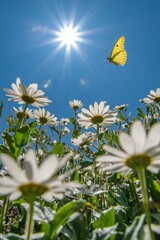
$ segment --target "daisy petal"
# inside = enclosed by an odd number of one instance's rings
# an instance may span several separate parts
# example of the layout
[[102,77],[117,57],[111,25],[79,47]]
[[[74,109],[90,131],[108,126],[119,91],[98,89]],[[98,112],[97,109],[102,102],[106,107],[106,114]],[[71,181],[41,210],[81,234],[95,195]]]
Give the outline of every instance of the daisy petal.
[[12,192],[9,198],[10,200],[11,201],[15,200],[21,197],[22,195],[23,194],[19,191],[14,191],[16,192]]
[[160,145],[160,123],[156,123],[158,124],[153,125],[150,130],[148,134],[148,135],[145,148],[148,149],[158,145],[159,143]]
[[131,130],[131,135],[134,142],[135,148],[135,152],[138,153],[142,152],[144,149],[146,141],[146,132],[144,128],[144,127],[140,121],[137,121],[133,123]]
[[10,155],[6,154],[1,154],[1,157],[2,161],[7,168],[7,170],[11,177],[12,176],[15,180],[16,178],[17,182],[26,182],[27,180],[25,176],[24,171],[23,173],[20,167],[17,163]]
[[130,136],[130,135],[127,134],[123,132],[121,133],[120,133],[119,137],[120,143],[123,149],[129,154],[133,154],[135,152],[135,148],[133,140]]
[[120,157],[124,158],[128,156],[127,154],[119,149],[117,149],[113,147],[105,145],[103,148],[104,148],[104,150],[118,157]]
[[59,162],[56,156],[55,155],[51,155],[47,158],[46,158],[44,162],[43,161],[38,171],[37,181],[43,182],[48,180],[50,178],[56,173],[59,168]]

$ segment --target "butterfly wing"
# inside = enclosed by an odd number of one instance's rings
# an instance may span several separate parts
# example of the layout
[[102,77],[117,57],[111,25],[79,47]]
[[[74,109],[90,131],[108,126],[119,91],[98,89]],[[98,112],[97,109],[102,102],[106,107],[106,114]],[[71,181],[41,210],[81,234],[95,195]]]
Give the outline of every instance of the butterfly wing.
[[114,63],[115,65],[119,65],[124,66],[126,62],[127,58],[127,52],[125,50],[121,50],[123,51],[118,52],[114,55],[115,56],[111,58],[110,62]]
[[124,36],[121,36],[117,41],[114,46],[111,53],[109,58],[108,59],[108,60],[116,65],[119,65],[124,66],[126,62],[127,58],[127,53],[124,49],[124,44],[125,40]]

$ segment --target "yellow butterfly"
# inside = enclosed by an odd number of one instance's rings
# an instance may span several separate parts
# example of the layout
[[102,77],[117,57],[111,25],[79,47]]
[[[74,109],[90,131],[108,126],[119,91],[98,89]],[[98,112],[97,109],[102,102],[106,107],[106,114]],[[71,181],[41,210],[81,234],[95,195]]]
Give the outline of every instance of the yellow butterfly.
[[111,53],[109,58],[106,59],[110,60],[108,61],[114,63],[115,65],[119,65],[124,66],[126,62],[127,58],[127,53],[124,49],[124,44],[125,40],[124,36],[121,36],[117,41],[114,46]]

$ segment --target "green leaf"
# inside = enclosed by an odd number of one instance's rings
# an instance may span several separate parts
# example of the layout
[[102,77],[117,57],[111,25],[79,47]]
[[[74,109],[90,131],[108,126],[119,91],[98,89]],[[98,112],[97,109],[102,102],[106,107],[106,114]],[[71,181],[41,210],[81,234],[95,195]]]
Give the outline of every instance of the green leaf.
[[127,207],[128,205],[128,201],[123,191],[118,187],[114,187],[113,191],[111,192],[113,193],[111,193],[114,198],[120,205],[125,206]]
[[[1,235],[0,238],[0,240],[25,240],[26,238],[26,236],[22,235],[12,234],[14,233],[10,233],[6,235]],[[35,233],[37,234],[32,234],[31,237],[32,240],[36,239],[39,240],[43,240],[44,233]]]
[[[58,229],[63,226],[67,223],[67,221],[72,214],[76,212],[81,208],[86,205],[84,201],[73,201],[66,204],[61,208],[57,211],[54,217],[53,221],[52,221],[46,225],[50,226],[47,232],[45,232],[46,239],[53,239]],[[44,230],[46,230],[45,228]]]
[[16,146],[18,147],[22,147],[26,145],[28,142],[30,133],[29,130],[29,125],[28,127],[27,125],[17,130],[14,136]]
[[37,122],[35,121],[28,123],[28,125],[30,129],[30,130],[34,130],[37,124]]
[[75,218],[71,221],[70,221],[69,225],[72,226],[74,235],[74,238],[72,239],[77,240],[81,240],[88,239],[89,232],[87,227],[86,227],[84,222],[80,214],[78,212],[76,217],[73,217]]
[[4,145],[0,145],[0,153],[8,153],[8,147],[7,149]]
[[16,152],[15,151],[15,146],[12,136],[10,135],[6,132],[4,134],[3,132],[3,137],[5,141],[6,141],[9,148],[12,153]]
[[115,225],[111,227],[107,227],[102,229],[97,229],[93,231],[93,234],[91,240],[105,240],[109,239],[111,240],[116,238],[114,237],[116,234],[116,229],[118,225],[119,224],[115,224]]
[[109,208],[106,212],[102,214],[100,218],[92,223],[94,229],[99,228],[109,227],[114,225],[115,223],[115,212],[114,208],[110,207],[112,208]]
[[59,157],[63,155],[64,150],[64,146],[61,142],[57,142],[53,147],[52,150],[52,154],[57,154]]
[[71,177],[71,181],[79,181],[79,174],[77,170],[76,170],[72,173]]
[[119,112],[118,117],[121,121],[125,121],[126,119],[121,112],[120,114]]
[[127,227],[124,238],[124,240],[141,240],[145,239],[144,236],[143,228],[145,216],[143,213],[141,216],[137,216],[129,227]]
[[137,108],[138,112],[139,112],[138,115],[140,117],[143,119],[145,118],[145,114],[144,114],[142,109],[141,108]]
[[94,164],[93,163],[91,160],[84,160],[86,161],[83,161],[79,164],[83,167],[81,168],[85,168]]
[[6,132],[3,134],[3,138],[6,142],[9,148],[10,152],[13,156],[18,157],[20,154],[20,148],[15,145],[15,140],[14,142],[13,137]]
[[70,118],[69,121],[70,119],[70,123],[74,125],[76,123],[75,118]]
[[160,184],[155,180],[153,180],[153,176],[151,175],[149,175],[148,178],[149,182],[148,180],[149,185],[148,183],[149,187],[151,196],[155,201],[159,202],[160,200]]

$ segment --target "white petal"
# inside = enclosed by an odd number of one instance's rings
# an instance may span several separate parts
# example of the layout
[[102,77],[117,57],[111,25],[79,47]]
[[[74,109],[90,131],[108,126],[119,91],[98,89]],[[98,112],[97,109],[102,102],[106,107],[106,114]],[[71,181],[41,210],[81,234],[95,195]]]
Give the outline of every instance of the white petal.
[[48,191],[41,196],[44,200],[49,202],[53,201],[53,192],[52,191]]
[[121,147],[129,154],[133,154],[135,152],[135,148],[133,138],[132,140],[131,136],[126,133],[123,132],[119,134],[119,138]]
[[73,155],[73,153],[71,152],[67,154],[63,157],[64,158],[60,160],[60,167],[62,167]]
[[52,181],[47,184],[49,188],[54,188],[60,186],[62,184],[62,180],[58,179],[56,179]]
[[158,168],[153,166],[154,165],[151,166],[150,164],[147,168],[147,170],[149,170],[151,172],[155,173],[155,174],[159,172],[159,169]]
[[102,115],[104,110],[105,105],[104,102],[100,102],[98,112],[99,115]]
[[24,159],[24,163],[27,177],[29,178],[27,179],[34,180],[35,180],[37,176],[38,172],[38,167],[37,165],[35,152],[31,149],[25,154]]
[[160,162],[159,161],[155,161],[151,163],[151,166],[158,168],[160,168]]
[[103,148],[104,148],[104,150],[118,157],[126,158],[128,155],[124,152],[120,150],[110,146],[105,145]]
[[42,182],[49,180],[57,171],[59,167],[59,163],[58,158],[54,155],[52,154],[43,161],[38,171],[38,175],[36,180]]
[[92,115],[94,115],[95,114],[94,109],[92,105],[89,105],[89,109]]
[[97,102],[95,102],[94,105],[94,115],[99,115],[99,106]]
[[24,171],[23,173],[20,167],[17,163],[12,157],[7,154],[1,154],[1,158],[4,164],[7,168],[8,173],[18,182],[22,183],[27,181],[27,178],[25,176]]
[[54,193],[53,192],[53,197],[58,199],[60,200],[65,196],[61,193],[56,193],[58,194]]
[[103,155],[105,156],[101,156],[96,159],[97,162],[106,163],[106,164],[109,163],[115,163],[122,162],[123,164],[124,160],[118,157],[109,155]]
[[116,164],[114,164],[103,168],[104,171],[108,170],[113,171],[120,171],[121,168],[124,167],[124,164],[120,163]]
[[156,92],[154,90],[150,90],[150,95],[154,96],[155,97],[156,96]]
[[131,133],[132,138],[134,141],[135,149],[135,153],[140,153],[144,151],[146,140],[146,132],[144,127],[140,121],[137,121],[132,124]]
[[[81,109],[83,110],[81,110],[84,116],[88,118],[91,118],[93,116],[92,112],[91,112],[88,110],[84,108]],[[78,113],[78,115],[79,115],[79,114]]]
[[15,191],[15,187],[12,187],[0,186],[0,194],[5,195],[10,194],[10,193]]
[[16,192],[12,192],[9,198],[11,201],[15,200],[21,197],[22,195],[23,194],[19,191],[14,191]]
[[0,185],[8,187],[16,187],[20,184],[12,178],[8,177],[1,177],[0,180]]
[[154,124],[151,128],[148,134],[145,148],[148,149],[158,145],[159,143],[160,145],[160,123],[156,123],[158,124]]

